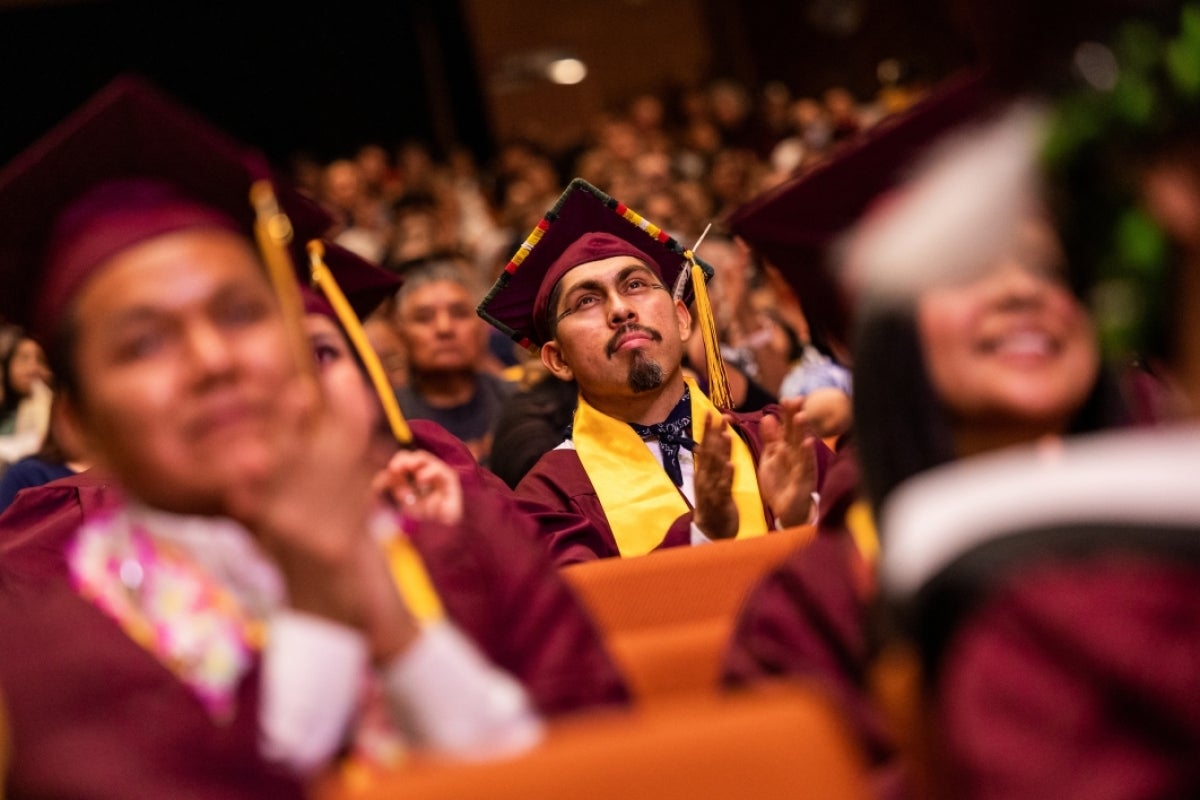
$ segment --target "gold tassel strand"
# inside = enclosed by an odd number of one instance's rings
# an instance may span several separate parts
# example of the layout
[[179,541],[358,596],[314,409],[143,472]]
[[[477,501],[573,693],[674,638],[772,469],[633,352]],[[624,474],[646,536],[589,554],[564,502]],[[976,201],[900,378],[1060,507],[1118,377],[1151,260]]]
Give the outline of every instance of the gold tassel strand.
[[254,228],[256,239],[274,289],[280,303],[289,341],[300,373],[315,385],[317,380],[315,363],[309,338],[303,321],[304,307],[288,246],[293,236],[291,221],[281,210],[270,181],[258,180],[250,188],[250,201],[256,213]]
[[378,356],[371,345],[356,314],[338,285],[332,273],[324,261],[324,248],[320,240],[309,241],[307,247],[310,258],[310,266],[313,283],[320,289],[330,303],[366,369],[382,406],[394,437],[402,445],[409,445],[412,441],[411,431],[399,407],[397,399]]
[[703,270],[689,251],[687,253],[693,286],[697,320],[703,339],[704,345],[709,398],[716,407],[722,411],[732,411],[733,405],[715,321],[708,294]]

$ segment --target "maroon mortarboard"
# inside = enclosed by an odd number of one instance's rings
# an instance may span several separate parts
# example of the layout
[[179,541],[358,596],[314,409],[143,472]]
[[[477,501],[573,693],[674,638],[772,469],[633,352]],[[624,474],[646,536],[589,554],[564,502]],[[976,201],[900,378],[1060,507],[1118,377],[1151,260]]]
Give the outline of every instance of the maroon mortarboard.
[[908,109],[886,119],[838,149],[831,159],[755,198],[737,209],[728,220],[729,231],[746,241],[765,261],[778,268],[800,301],[811,326],[844,341],[851,317],[851,302],[829,270],[829,248],[848,230],[875,200],[903,181],[921,154],[944,134],[997,106],[1001,99],[981,73],[965,72],[945,81]]
[[[333,242],[322,240],[322,259],[358,319],[365,320],[383,301],[397,292],[402,284],[402,278],[396,274],[384,269],[350,250]],[[309,313],[319,313],[337,320],[337,316],[329,300],[317,285],[313,285],[309,257],[306,251],[303,261],[296,260],[297,276],[302,288],[305,310]]]
[[255,216],[249,189],[256,181],[269,180],[293,228],[310,238],[328,230],[333,220],[315,203],[276,180],[264,156],[230,138],[207,121],[137,76],[125,75],[114,80],[0,171],[0,280],[6,288],[0,295],[0,313],[44,340],[49,337],[74,296],[96,267],[123,249],[156,235],[195,226],[223,226],[252,236]]
[[[629,255],[642,261],[655,270],[668,289],[673,289],[685,267],[690,268],[693,259],[701,267],[707,281],[713,274],[712,268],[698,259],[660,228],[584,180],[575,178],[511,258],[501,275],[477,309],[480,316],[528,350],[537,350],[547,339],[545,312],[549,297],[554,287],[569,270],[584,263],[620,255]],[[690,289],[681,297],[686,303],[691,297]]]

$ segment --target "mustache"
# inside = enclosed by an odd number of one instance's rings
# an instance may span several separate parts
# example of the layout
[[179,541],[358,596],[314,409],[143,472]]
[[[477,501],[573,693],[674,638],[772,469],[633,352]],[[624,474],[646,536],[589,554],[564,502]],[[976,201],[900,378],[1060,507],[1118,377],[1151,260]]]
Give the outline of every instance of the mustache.
[[620,339],[630,333],[637,332],[643,333],[650,337],[652,341],[661,342],[662,338],[661,334],[654,329],[634,323],[627,323],[615,331],[606,346],[606,356],[610,358],[616,353]]

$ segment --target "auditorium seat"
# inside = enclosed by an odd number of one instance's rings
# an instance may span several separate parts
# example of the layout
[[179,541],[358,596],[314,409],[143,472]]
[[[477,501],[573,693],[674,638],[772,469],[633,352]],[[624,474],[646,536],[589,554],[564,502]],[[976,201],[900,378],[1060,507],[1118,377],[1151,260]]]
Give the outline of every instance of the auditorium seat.
[[869,797],[861,755],[832,702],[812,683],[765,685],[739,694],[686,696],[648,708],[585,713],[551,723],[544,741],[528,753],[512,758],[476,765],[413,757],[406,766],[386,773],[362,769],[332,774],[314,793],[315,800],[379,800],[402,797],[406,800],[458,800],[487,797],[491,800],[531,800],[569,798],[576,800],[723,800],[730,798],[852,800]]
[[675,695],[716,690],[720,665],[741,606],[758,581],[816,534],[811,526],[801,526],[750,539],[715,542],[703,546],[671,548],[635,558],[601,560],[565,566],[562,572],[592,613],[637,702],[649,703],[672,699]]

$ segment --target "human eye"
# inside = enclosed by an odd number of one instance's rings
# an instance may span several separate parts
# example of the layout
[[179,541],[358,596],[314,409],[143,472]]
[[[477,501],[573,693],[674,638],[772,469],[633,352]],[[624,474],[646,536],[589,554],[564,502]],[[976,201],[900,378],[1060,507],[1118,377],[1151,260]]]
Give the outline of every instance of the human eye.
[[599,302],[599,296],[593,292],[588,292],[578,295],[573,301],[571,307],[571,311],[581,311],[591,307]]
[[169,332],[165,326],[156,324],[141,324],[123,331],[116,337],[114,350],[115,360],[119,363],[129,363],[152,358],[167,349],[170,339]]
[[344,346],[325,335],[318,335],[311,338],[310,342],[315,360],[319,366],[325,367],[334,364],[347,354]]
[[341,358],[342,354],[337,348],[331,345],[323,343],[317,343],[314,347],[314,354],[316,362],[322,366],[326,366],[335,362]]
[[642,272],[638,272],[632,274],[625,279],[622,289],[626,292],[641,292],[647,289],[655,288],[659,284],[648,275]]
[[235,293],[219,298],[213,307],[212,312],[213,319],[219,324],[225,327],[240,327],[255,324],[267,316],[269,309],[269,302],[264,298],[257,295]]

